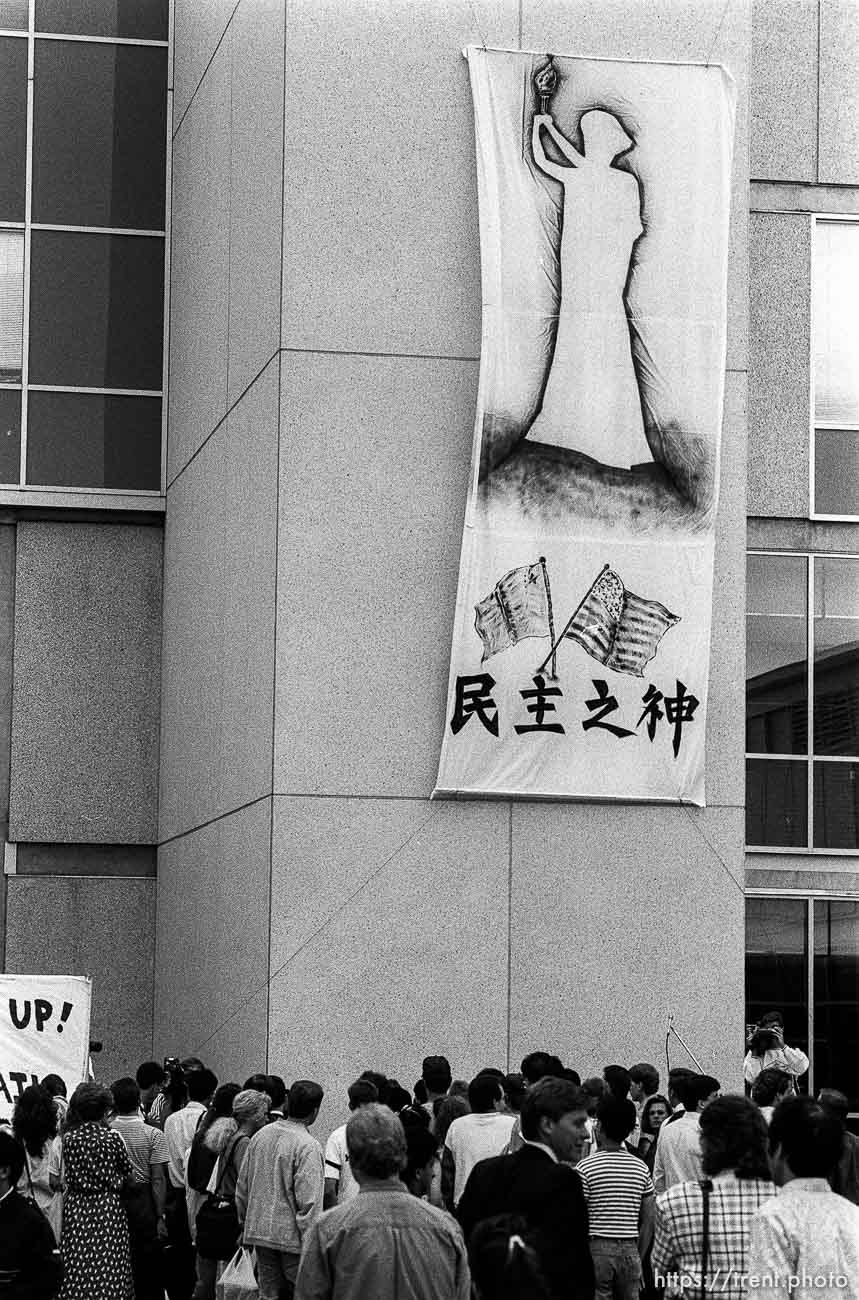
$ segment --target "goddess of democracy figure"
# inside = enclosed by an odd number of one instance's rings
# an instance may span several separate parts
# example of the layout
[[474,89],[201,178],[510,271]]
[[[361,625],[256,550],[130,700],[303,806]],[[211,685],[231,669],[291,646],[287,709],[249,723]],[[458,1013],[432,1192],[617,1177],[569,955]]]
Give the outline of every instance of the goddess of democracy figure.
[[[653,459],[644,434],[640,396],[633,364],[624,296],[635,241],[642,233],[640,192],[635,176],[612,165],[615,159],[634,144],[616,117],[598,108],[584,113],[580,125],[585,151],[581,154],[556,127],[549,112],[534,115],[531,140],[533,160],[539,170],[564,186],[560,252],[560,298],[554,351],[540,410],[528,433],[529,441],[565,447],[605,464],[626,469]],[[566,162],[556,163],[547,156],[543,140],[544,130]]]

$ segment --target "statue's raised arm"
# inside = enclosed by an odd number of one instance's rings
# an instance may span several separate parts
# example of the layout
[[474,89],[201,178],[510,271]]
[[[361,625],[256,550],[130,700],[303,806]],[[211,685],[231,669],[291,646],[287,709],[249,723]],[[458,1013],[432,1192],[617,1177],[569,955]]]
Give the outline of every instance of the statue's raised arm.
[[547,157],[540,132],[545,129],[560,152],[573,168],[580,166],[585,162],[584,157],[557,129],[550,114],[539,113],[534,116],[532,127],[532,152],[535,164],[546,174],[563,183],[568,179],[569,167],[555,163]]

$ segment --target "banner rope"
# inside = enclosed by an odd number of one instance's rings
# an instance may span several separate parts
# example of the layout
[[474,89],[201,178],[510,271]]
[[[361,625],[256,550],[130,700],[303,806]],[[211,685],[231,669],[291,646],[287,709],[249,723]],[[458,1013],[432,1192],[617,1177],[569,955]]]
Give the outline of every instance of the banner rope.
[[714,37],[706,57],[705,62],[707,66],[711,66],[711,57],[719,37],[726,16],[732,0],[725,0],[725,2]]

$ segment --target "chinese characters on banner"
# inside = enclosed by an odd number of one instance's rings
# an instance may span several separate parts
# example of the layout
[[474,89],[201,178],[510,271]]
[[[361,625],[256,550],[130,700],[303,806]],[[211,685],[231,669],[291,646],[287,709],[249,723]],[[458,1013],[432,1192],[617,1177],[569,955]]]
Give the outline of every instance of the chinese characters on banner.
[[460,569],[444,736],[435,795],[535,796],[704,803],[704,745],[708,682],[714,539],[725,355],[728,228],[735,91],[721,67],[580,59],[469,47],[467,52],[475,107],[483,285],[483,331],[477,416]]
[[26,1086],[40,1081],[48,1074],[57,1074],[65,1081],[70,1096],[78,1083],[85,1080],[88,1072],[92,986],[89,978],[68,976],[0,975],[0,1100],[8,1113]]

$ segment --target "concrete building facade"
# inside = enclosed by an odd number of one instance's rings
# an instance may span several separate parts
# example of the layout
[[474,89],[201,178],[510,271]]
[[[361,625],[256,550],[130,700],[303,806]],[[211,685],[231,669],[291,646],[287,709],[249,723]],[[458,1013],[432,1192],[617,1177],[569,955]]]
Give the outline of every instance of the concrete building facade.
[[[170,235],[165,283],[169,322],[162,491],[41,499],[25,483],[3,495],[0,614],[12,655],[3,693],[10,777],[5,917],[5,969],[88,972],[96,977],[95,1025],[106,1077],[154,1053],[200,1054],[226,1079],[263,1068],[322,1081],[332,1124],[354,1074],[371,1065],[413,1081],[425,1052],[445,1051],[461,1076],[543,1045],[586,1072],[610,1061],[654,1060],[664,1070],[669,1016],[705,1070],[737,1088],[743,1049],[745,924],[748,903],[752,1012],[788,968],[806,995],[788,1008],[794,1040],[815,1041],[816,980],[829,971],[821,929],[838,934],[842,1008],[859,1005],[859,845],[786,844],[776,792],[787,761],[814,781],[819,757],[806,732],[806,750],[744,749],[746,540],[754,554],[859,555],[849,511],[824,520],[809,494],[814,422],[811,406],[813,213],[859,215],[859,111],[849,62],[859,43],[859,10],[842,0],[678,1],[506,0],[352,3],[341,0],[175,0],[166,77]],[[598,57],[724,63],[738,84],[728,289],[729,315],[707,745],[707,808],[506,801],[430,802],[439,751],[480,352],[480,276],[472,109],[462,48],[467,43]],[[746,751],[754,820],[776,844],[746,839]],[[858,669],[848,641],[843,673],[855,699]],[[845,1085],[837,1052],[817,1080]],[[818,427],[849,434],[844,411]],[[785,653],[765,662],[764,673],[797,662]],[[769,679],[754,686],[770,713]],[[784,612],[750,603],[751,618]],[[672,1036],[671,1064],[689,1059]]]

